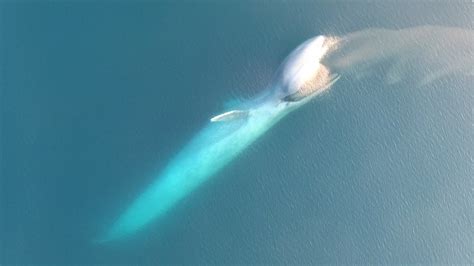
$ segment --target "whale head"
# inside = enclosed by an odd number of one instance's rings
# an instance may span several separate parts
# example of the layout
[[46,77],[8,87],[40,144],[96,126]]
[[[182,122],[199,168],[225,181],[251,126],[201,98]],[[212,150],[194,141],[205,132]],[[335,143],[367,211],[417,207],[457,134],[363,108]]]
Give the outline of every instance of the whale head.
[[273,78],[272,85],[274,89],[275,96],[285,102],[299,102],[305,99],[307,100],[312,97],[321,93],[328,89],[340,76],[331,72],[328,68],[320,62],[335,42],[333,39],[325,36],[317,36],[306,41],[300,45],[291,53],[287,57],[277,70]]
[[278,112],[276,113],[284,114],[306,103],[312,98],[330,88],[338,79],[339,75],[331,72],[321,61],[329,50],[330,51],[337,42],[334,38],[323,36],[317,36],[306,41],[300,45],[290,53],[279,67],[272,79],[269,89],[256,96],[249,104],[239,106],[239,109],[234,109],[215,116],[210,119],[211,122],[235,121],[235,119],[246,118],[252,115],[255,109],[263,103],[270,103],[272,107],[276,104]]

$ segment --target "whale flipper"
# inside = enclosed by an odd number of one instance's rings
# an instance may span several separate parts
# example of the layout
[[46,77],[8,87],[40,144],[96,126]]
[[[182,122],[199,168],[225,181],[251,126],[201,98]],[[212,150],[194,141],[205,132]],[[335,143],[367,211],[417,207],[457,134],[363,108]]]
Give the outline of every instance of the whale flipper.
[[233,120],[242,118],[247,117],[247,116],[249,112],[248,110],[233,110],[226,112],[213,117],[209,120],[212,122],[221,122]]

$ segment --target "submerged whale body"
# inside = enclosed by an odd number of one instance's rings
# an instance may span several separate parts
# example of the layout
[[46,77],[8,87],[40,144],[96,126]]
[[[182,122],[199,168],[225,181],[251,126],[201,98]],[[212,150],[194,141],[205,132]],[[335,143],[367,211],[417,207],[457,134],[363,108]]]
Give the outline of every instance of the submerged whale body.
[[260,94],[253,99],[240,103],[235,109],[226,111],[211,118],[209,123],[176,155],[157,177],[155,181],[135,200],[104,234],[97,242],[103,242],[126,237],[136,232],[171,209],[175,204],[219,171],[254,141],[287,114],[306,103],[312,98],[330,88],[337,80],[339,76],[331,73],[325,65],[321,64],[321,60],[334,43],[331,38],[319,36],[308,40],[296,48],[285,60],[276,72],[270,85]]

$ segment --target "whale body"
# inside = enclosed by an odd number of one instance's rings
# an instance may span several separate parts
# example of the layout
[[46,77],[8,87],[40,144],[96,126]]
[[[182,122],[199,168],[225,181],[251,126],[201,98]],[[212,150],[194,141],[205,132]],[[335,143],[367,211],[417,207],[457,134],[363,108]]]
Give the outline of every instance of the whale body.
[[232,110],[227,110],[223,113],[212,117],[208,123],[169,163],[157,176],[156,180],[137,197],[125,211],[97,241],[102,242],[128,237],[168,212],[178,202],[229,163],[247,147],[276,123],[289,113],[308,102],[314,97],[330,88],[339,78],[338,74],[330,73],[329,69],[320,62],[333,43],[329,37],[319,36],[308,40],[299,46],[289,55],[278,69],[268,87],[254,98],[240,103]]

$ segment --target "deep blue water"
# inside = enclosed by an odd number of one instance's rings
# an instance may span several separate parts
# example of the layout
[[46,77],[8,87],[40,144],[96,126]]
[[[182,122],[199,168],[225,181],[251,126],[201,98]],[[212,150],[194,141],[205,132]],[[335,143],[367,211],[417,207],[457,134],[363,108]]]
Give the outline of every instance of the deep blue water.
[[301,264],[336,263],[472,263],[474,259],[472,160],[474,144],[472,126],[473,76],[448,75],[420,88],[407,81],[389,85],[382,77],[384,68],[374,69],[373,75],[357,79],[345,75],[327,94],[289,115],[216,176],[185,199],[165,218],[150,226],[131,240],[103,245],[91,243],[154,178],[153,173],[165,166],[168,161],[212,116],[221,111],[224,102],[235,97],[249,97],[265,87],[279,64],[292,49],[305,40],[319,34],[341,35],[372,27],[395,29],[424,25],[432,25],[471,28],[472,4],[402,3],[381,4],[309,2],[172,3],[26,2],[2,2],[0,6],[0,66],[1,132],[0,213],[0,264],[38,263],[183,263],[282,263]]

